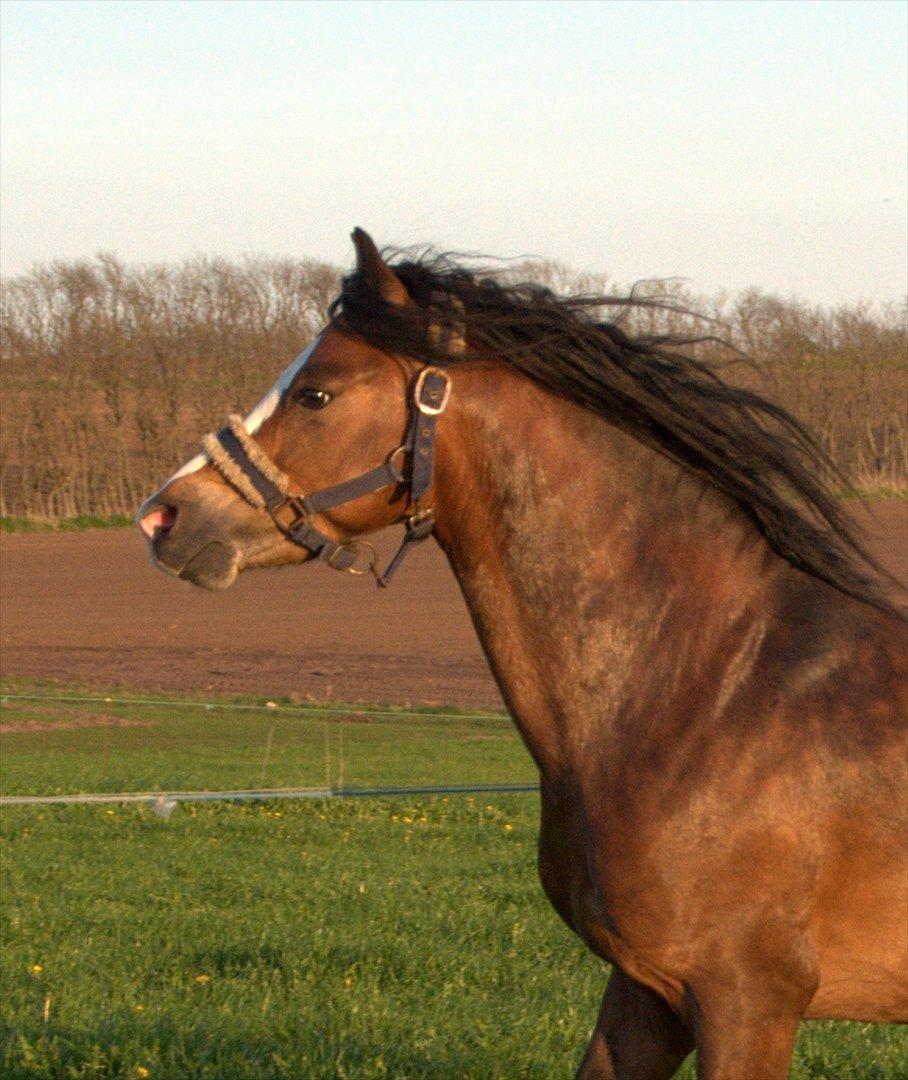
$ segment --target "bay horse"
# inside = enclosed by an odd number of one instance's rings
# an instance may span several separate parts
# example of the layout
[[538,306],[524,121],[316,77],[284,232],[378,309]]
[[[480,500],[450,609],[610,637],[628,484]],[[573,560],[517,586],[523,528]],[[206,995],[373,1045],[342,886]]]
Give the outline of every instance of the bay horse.
[[356,269],[344,279],[326,328],[244,420],[236,417],[142,506],[137,518],[159,568],[208,589],[226,588],[241,570],[315,560],[387,581],[363,537],[390,524],[406,524],[392,572],[410,545],[433,532],[452,565],[502,695],[541,774],[541,823],[538,862],[543,888],[558,914],[613,971],[578,1076],[667,1080],[693,1049],[703,1080],[784,1077],[802,1017],[892,1021],[908,1019],[908,909],[905,854],[905,621],[886,600],[849,518],[831,492],[821,449],[789,414],[759,395],[730,385],[676,342],[633,335],[598,317],[607,298],[560,298],[540,286],[508,284],[430,252],[389,259],[358,229]]

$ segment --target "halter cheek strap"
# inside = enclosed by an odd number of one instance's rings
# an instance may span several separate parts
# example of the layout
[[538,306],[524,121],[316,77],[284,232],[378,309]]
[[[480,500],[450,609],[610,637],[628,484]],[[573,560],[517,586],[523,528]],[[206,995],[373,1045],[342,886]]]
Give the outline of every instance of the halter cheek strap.
[[[431,487],[434,471],[436,421],[448,404],[452,385],[448,373],[435,366],[421,369],[411,394],[411,414],[405,441],[390,454],[384,463],[354,478],[310,494],[292,494],[292,480],[276,466],[249,435],[240,416],[231,416],[224,428],[203,438],[202,447],[217,470],[254,508],[266,510],[281,533],[333,568],[356,574],[373,573],[379,586],[386,587],[411,545],[427,538],[435,527],[434,510],[420,508],[420,501]],[[375,549],[363,540],[336,541],[312,523],[316,515],[393,484],[406,485],[414,512],[406,519],[404,539],[383,573],[377,570]],[[405,476],[400,463],[409,455],[409,477]],[[368,562],[360,564],[364,554]]]

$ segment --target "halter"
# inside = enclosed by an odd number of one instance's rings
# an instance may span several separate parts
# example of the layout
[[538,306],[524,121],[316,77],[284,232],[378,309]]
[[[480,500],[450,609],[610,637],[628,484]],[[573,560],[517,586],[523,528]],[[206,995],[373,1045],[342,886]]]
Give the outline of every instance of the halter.
[[[386,587],[412,544],[428,538],[435,525],[434,509],[421,509],[420,502],[432,484],[434,469],[436,420],[450,402],[451,384],[449,375],[439,367],[424,367],[416,377],[411,396],[412,409],[406,437],[381,465],[354,478],[307,495],[291,493],[292,480],[277,467],[250,436],[240,416],[231,416],[224,428],[203,438],[202,446],[216,469],[254,508],[266,510],[278,528],[288,539],[304,548],[332,568],[354,574],[373,573],[379,587]],[[377,555],[371,544],[362,540],[335,541],[312,523],[316,515],[393,484],[407,485],[409,501],[415,511],[406,519],[404,538],[383,573],[377,569]],[[409,479],[403,474],[402,459],[410,454]],[[366,564],[357,565],[365,553]],[[281,518],[289,510],[289,521]]]

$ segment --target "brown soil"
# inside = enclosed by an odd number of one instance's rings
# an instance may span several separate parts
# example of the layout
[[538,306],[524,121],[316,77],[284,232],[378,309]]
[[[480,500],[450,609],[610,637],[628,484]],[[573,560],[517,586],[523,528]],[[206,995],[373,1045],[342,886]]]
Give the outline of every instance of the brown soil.
[[[107,714],[95,714],[83,715],[75,718],[70,715],[71,711],[42,705],[41,712],[44,719],[29,718],[17,720],[0,720],[0,735],[80,729],[154,727],[155,721],[129,719]],[[22,707],[15,703],[3,703],[1,707],[5,711],[21,711]]]
[[[226,593],[208,594],[166,578],[150,566],[137,532],[119,529],[55,534],[3,534],[0,540],[2,563],[2,675],[76,685],[207,694],[248,693],[321,701],[330,700],[498,708],[502,705],[455,582],[440,550],[431,542],[415,550],[390,589],[378,591],[367,579],[353,578],[316,566],[246,574]],[[867,533],[873,553],[902,581],[908,579],[908,501],[876,501]]]

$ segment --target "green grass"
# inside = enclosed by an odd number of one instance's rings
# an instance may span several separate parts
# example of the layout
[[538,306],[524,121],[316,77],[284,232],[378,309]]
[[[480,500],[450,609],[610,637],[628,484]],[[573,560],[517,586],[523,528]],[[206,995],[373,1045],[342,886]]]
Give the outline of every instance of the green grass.
[[0,516],[0,532],[30,532],[71,531],[96,528],[104,528],[129,526],[134,523],[131,517],[123,515],[100,516],[96,515],[79,515],[72,517],[49,519],[18,516]]
[[[0,1073],[5,1078],[153,1077],[286,1078],[374,1077],[568,1078],[576,1067],[597,1011],[607,971],[558,920],[543,897],[535,873],[538,795],[181,805],[167,821],[142,806],[15,807],[3,809],[0,831],[4,957]],[[73,715],[57,704],[47,718],[58,730],[4,736],[4,791],[75,789],[81,786],[235,786],[245,777],[259,783],[266,724],[289,725],[272,741],[273,782],[320,782],[324,766],[321,722],[266,714],[132,706],[122,716],[154,719],[154,726],[113,729],[103,763],[91,727],[60,727],[54,717]],[[347,769],[363,782],[520,780],[531,772],[524,749],[500,720],[447,720],[430,715],[347,726]],[[905,1075],[905,1037],[896,1029],[859,1024],[803,1024],[793,1074],[794,1078],[893,1078]],[[26,712],[6,704],[3,723],[21,722]],[[99,705],[73,707],[82,718]]]
[[3,698],[2,723],[9,731],[1,735],[0,793],[7,795],[266,787],[356,787],[535,782],[538,776],[510,721],[504,717],[482,717],[426,710],[394,716],[376,715],[357,705],[332,714],[278,703],[277,709],[248,709],[249,699],[211,709],[189,704],[128,705],[118,696],[107,702],[35,702]]

